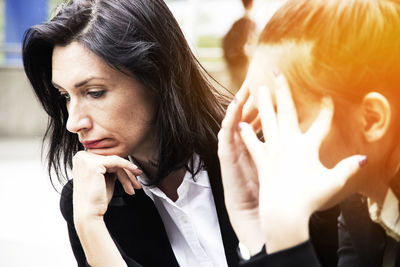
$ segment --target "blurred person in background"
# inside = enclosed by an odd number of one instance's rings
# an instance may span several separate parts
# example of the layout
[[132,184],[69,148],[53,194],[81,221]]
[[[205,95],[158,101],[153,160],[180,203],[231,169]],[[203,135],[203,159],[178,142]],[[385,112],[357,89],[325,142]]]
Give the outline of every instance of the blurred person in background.
[[[49,143],[47,155],[49,174],[54,171],[58,179],[65,184],[61,197],[61,211],[67,222],[71,245],[79,266],[237,266],[239,261],[236,251],[238,242],[231,226],[225,207],[217,153],[217,136],[228,98],[220,94],[211,86],[204,71],[192,53],[175,19],[162,0],[72,0],[61,5],[56,15],[50,21],[28,28],[23,45],[23,58],[25,71],[39,100],[49,117],[46,139]],[[74,179],[68,181],[70,170]]]
[[[316,211],[341,202],[341,213],[338,221],[339,233],[338,266],[400,266],[400,189],[400,146],[399,142],[400,120],[400,0],[291,0],[279,9],[263,30],[243,88],[229,107],[219,137],[219,152],[226,202],[232,224],[241,242],[250,247],[265,245],[259,254],[249,249],[254,256],[246,263],[261,266],[324,266],[315,253],[318,248],[313,241],[309,230],[310,216]],[[249,103],[258,109],[265,142],[260,141],[250,125],[241,121],[252,122],[245,104],[250,94],[254,102]],[[257,236],[253,225],[258,223],[261,227],[260,238],[252,240],[248,237]],[[255,131],[260,127],[253,123]]]
[[250,16],[253,5],[253,0],[241,0],[242,3],[245,10],[244,16],[242,17],[233,24],[227,33],[223,38],[222,42],[223,54],[225,62],[229,75],[231,83],[229,88],[234,93],[238,91],[246,76],[250,60],[252,47],[256,42],[257,37],[256,24]]

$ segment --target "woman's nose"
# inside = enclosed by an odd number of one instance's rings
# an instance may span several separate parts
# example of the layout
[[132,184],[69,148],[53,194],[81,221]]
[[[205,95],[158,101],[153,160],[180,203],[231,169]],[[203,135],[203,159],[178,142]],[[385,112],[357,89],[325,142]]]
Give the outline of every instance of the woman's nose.
[[72,132],[73,133],[78,133],[84,130],[87,130],[91,128],[91,122],[88,110],[84,107],[75,102],[71,101],[70,102],[68,106],[68,113],[69,113],[66,127],[68,131]]

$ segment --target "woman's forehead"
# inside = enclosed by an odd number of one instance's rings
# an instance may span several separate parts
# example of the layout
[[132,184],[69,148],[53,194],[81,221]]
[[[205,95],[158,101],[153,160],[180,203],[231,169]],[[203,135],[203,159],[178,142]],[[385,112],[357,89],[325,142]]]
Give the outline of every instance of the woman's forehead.
[[[283,41],[282,43],[270,45],[268,44],[259,44],[252,58],[246,79],[246,83],[250,86],[256,86],[260,85],[273,86],[274,72],[279,71],[284,74],[293,73],[293,71],[299,72],[304,71],[305,73],[312,63],[313,58],[311,57],[312,47],[311,42],[305,42]],[[295,73],[301,76],[303,73]]]
[[92,77],[99,77],[111,81],[116,75],[116,71],[110,67],[99,57],[80,44],[75,42],[65,46],[57,46],[54,48],[52,60],[52,81],[61,85],[69,86],[73,83],[83,81]]
[[[290,89],[295,102],[300,103],[315,103],[320,97],[320,95],[316,95],[314,91],[311,91],[306,88],[300,88],[297,83],[299,81],[293,81],[293,78],[304,75],[312,62],[310,43],[298,43],[289,42],[275,45],[259,45],[250,64],[248,73],[245,82],[247,87],[253,90],[261,86],[267,86],[271,91],[273,101],[275,93],[274,73],[278,71],[284,74],[291,88]],[[297,73],[293,76],[293,71],[298,72],[300,71],[304,71],[304,73]]]

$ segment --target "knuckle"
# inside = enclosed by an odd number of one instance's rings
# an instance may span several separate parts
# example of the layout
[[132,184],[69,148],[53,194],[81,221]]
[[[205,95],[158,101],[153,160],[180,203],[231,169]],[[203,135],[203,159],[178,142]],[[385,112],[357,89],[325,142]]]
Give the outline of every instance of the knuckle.
[[73,157],[73,163],[77,163],[81,161],[85,158],[86,154],[86,152],[84,151],[78,151]]
[[222,129],[227,128],[229,127],[229,123],[227,119],[226,118],[224,119],[223,120],[221,124],[221,127]]
[[217,153],[219,157],[223,156],[223,151],[221,147],[219,146],[217,150]]
[[110,157],[109,155],[109,159],[113,161],[116,161],[120,159],[120,157],[115,155],[111,155]]
[[223,130],[221,129],[218,134],[217,137],[219,141],[221,141],[223,137]]

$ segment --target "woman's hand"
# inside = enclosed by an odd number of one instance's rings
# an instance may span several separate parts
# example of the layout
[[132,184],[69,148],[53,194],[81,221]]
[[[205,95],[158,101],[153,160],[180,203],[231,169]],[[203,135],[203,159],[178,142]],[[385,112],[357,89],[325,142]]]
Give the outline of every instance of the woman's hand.
[[[330,129],[333,112],[333,104],[330,98],[323,98],[320,114],[308,131],[302,133],[299,128],[296,111],[289,88],[283,75],[277,74],[274,87],[277,111],[275,112],[270,90],[266,87],[260,87],[257,93],[259,115],[261,120],[265,142],[261,142],[248,124],[244,123],[239,124],[240,134],[256,166],[260,185],[259,198],[259,209],[261,225],[266,242],[267,251],[270,253],[290,247],[308,240],[308,222],[311,214],[329,202],[340,193],[350,177],[354,175],[365,162],[366,158],[362,156],[352,156],[341,161],[332,169],[328,169],[319,161],[319,148]],[[240,106],[228,111],[240,114]]]
[[92,266],[100,267],[103,266],[126,266],[124,261],[106,227],[103,217],[114,192],[115,180],[119,180],[128,194],[134,194],[134,188],[138,189],[142,187],[134,175],[140,175],[141,171],[132,163],[127,160],[117,156],[103,156],[83,151],[79,151],[73,158],[73,166],[72,173],[74,178],[73,189],[73,214],[75,227],[86,256],[87,262]]
[[[255,254],[259,252],[264,243],[261,230],[260,229],[258,204],[259,196],[259,187],[256,168],[252,159],[240,136],[237,126],[241,118],[242,108],[243,105],[236,102],[245,102],[248,98],[248,90],[243,88],[237,94],[233,102],[229,105],[227,115],[222,123],[222,127],[218,135],[219,142],[218,147],[218,155],[220,160],[224,189],[225,201],[226,205],[232,225],[239,239],[249,250],[251,254]],[[237,109],[237,112],[232,112],[232,109]]]
[[142,187],[134,175],[140,175],[141,171],[134,164],[127,160],[117,156],[103,156],[84,151],[79,151],[73,158],[73,167],[72,172],[74,179],[73,196],[74,220],[84,220],[88,217],[102,217],[105,213],[114,191],[115,181],[117,178],[119,180],[128,194],[134,194],[134,188],[138,189]]

